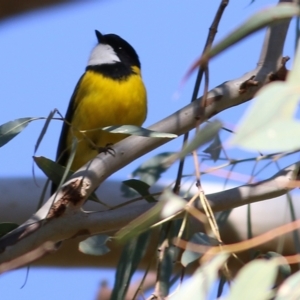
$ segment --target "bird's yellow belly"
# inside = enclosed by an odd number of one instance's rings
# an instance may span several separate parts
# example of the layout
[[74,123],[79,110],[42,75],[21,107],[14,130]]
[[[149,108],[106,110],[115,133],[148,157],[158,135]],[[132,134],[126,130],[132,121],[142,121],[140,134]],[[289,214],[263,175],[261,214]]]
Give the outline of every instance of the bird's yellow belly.
[[[71,169],[76,170],[98,154],[98,151],[91,145],[93,144],[99,147],[104,147],[108,144],[114,144],[126,137],[124,134],[114,134],[99,130],[106,126],[119,125],[135,125],[140,126],[144,122],[147,112],[147,100],[145,88],[141,78],[138,74],[130,76],[127,80],[118,81],[105,77],[92,71],[87,71],[81,81],[75,100],[75,109],[71,124],[74,130],[70,130],[67,139],[67,145],[71,145],[74,134],[79,141],[73,163]],[[87,130],[84,137],[78,130]]]

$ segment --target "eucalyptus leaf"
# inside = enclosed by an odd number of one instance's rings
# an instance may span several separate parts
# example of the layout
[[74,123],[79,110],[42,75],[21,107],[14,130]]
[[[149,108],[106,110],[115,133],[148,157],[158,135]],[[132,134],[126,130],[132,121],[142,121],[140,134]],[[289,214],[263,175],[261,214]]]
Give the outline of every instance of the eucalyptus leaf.
[[164,152],[159,154],[152,157],[144,162],[136,169],[132,172],[132,176],[134,177],[138,177],[143,181],[150,185],[151,186],[160,179],[161,175],[168,169],[165,165],[164,167],[164,161],[174,154],[176,153],[174,152]]
[[166,204],[162,207],[161,214],[162,218],[168,218],[175,214],[181,210],[186,206],[186,201],[184,200],[179,196],[167,189],[161,194],[160,201],[162,201]]
[[36,153],[36,151],[37,151],[40,144],[43,138],[47,131],[49,125],[57,110],[56,109],[52,111],[51,111],[46,119],[45,123],[40,134],[38,138],[34,149],[34,153]]
[[115,238],[122,241],[127,240],[147,230],[152,226],[159,222],[160,224],[169,220],[175,214],[179,212],[183,209],[186,204],[186,202],[172,192],[167,190],[163,192],[158,202],[150,209],[132,221],[126,226],[116,233]]
[[176,161],[176,160],[184,158],[186,156],[201,146],[207,143],[213,139],[218,133],[221,128],[222,128],[222,124],[220,121],[216,120],[208,123],[198,131],[193,139],[183,147],[183,149],[178,153],[173,155],[164,161],[164,167],[168,167]]
[[[59,184],[64,173],[66,169],[65,167],[45,157],[41,156],[34,156],[33,158],[38,167],[40,168],[49,179],[57,185],[59,185]],[[67,177],[67,178],[71,176],[73,173],[72,171],[69,171]]]
[[161,261],[160,262],[160,267],[159,271],[157,275],[158,276],[157,280],[159,283],[159,294],[162,296],[168,296],[171,285],[171,277],[173,272],[174,266],[174,261],[176,261],[178,254],[178,250],[180,250],[176,247],[171,245],[172,246],[165,247],[163,251],[163,257]]
[[118,265],[116,273],[114,287],[111,296],[110,300],[123,300],[126,294],[128,288],[130,284],[130,281],[132,276],[136,270],[148,247],[149,242],[150,238],[150,230],[133,239],[128,242],[125,246],[122,252]]
[[218,133],[213,140],[213,142],[202,152],[210,154],[212,160],[215,162],[220,158],[220,154],[222,149],[222,144]]
[[300,299],[300,271],[299,271],[287,278],[280,286],[278,290],[276,295],[275,300],[291,300]]
[[282,262],[278,267],[279,273],[284,277],[282,278],[286,278],[291,275],[292,271],[291,267],[288,262],[286,258],[280,254],[276,252],[272,251],[269,251],[263,256],[268,259],[276,258],[278,259],[279,257]]
[[39,119],[37,118],[30,117],[26,118],[20,118],[13,121],[10,121],[1,125],[0,128],[0,147],[4,146],[7,143],[26,128],[29,123],[34,120]]
[[199,232],[194,234],[193,235],[189,241],[185,250],[182,255],[181,260],[181,264],[185,267],[189,264],[200,258],[203,254],[204,253],[196,252],[190,250],[189,243],[200,245],[208,246],[208,247],[217,245],[218,243],[216,239],[210,237],[204,233],[203,232]]
[[[256,100],[255,100],[236,130],[237,134],[233,136],[230,142],[233,145],[237,145],[249,150],[258,151],[290,151],[299,148],[300,142],[296,139],[294,137],[300,134],[300,123],[293,119],[293,114],[295,111],[299,96],[298,94],[294,94],[290,88],[291,86],[280,82],[276,82],[270,84],[260,91]],[[268,101],[272,98],[272,106]]]
[[102,130],[112,133],[124,134],[140,136],[146,137],[161,138],[165,138],[172,139],[177,137],[177,135],[169,133],[159,132],[153,131],[142,127],[131,125],[122,125],[118,126],[110,126],[102,128]]
[[274,260],[270,260],[258,259],[250,262],[243,267],[237,275],[235,281],[231,286],[231,290],[227,299],[228,300],[241,300],[239,299],[248,300],[262,300],[269,299],[273,293],[271,289],[275,282],[278,271],[278,263]]
[[[195,272],[190,279],[186,280],[183,285],[178,292],[174,293],[170,298],[170,300],[180,300],[184,299],[195,300],[207,300],[210,292],[218,276],[218,272],[221,267],[229,257],[229,253],[222,252],[215,257],[210,261],[204,264],[200,267]],[[243,297],[239,299],[244,299]]]
[[90,237],[85,240],[80,242],[79,245],[79,249],[82,253],[92,255],[98,256],[100,255],[104,255],[110,251],[106,244],[108,240],[109,242],[110,237],[106,235],[96,235]]
[[[132,172],[131,176],[133,177],[137,177],[142,181],[146,183],[150,186],[151,186],[160,179],[162,173],[163,173],[169,168],[162,163],[169,157],[175,153],[176,152],[164,152],[159,154],[152,157],[144,162],[136,169]],[[130,188],[126,185],[122,184],[121,188],[122,196],[127,198],[131,198],[137,196],[137,193]]]
[[190,73],[196,69],[200,65],[205,65],[207,62],[207,60],[212,58],[231,46],[235,44],[250,35],[263,28],[280,22],[281,21],[288,20],[295,16],[300,16],[300,10],[299,6],[295,3],[280,3],[275,6],[268,8],[256,13],[241,25],[237,26],[235,30],[227,35],[224,39],[217,43],[212,48],[207,50],[202,56],[193,66],[189,72]]
[[295,138],[300,132],[300,122],[292,121],[277,122],[270,124],[270,128],[261,131],[259,135],[256,136],[253,140],[253,145],[247,145],[247,149],[253,148],[251,147],[256,143],[261,151],[277,151],[281,152],[288,151],[292,151],[298,149],[300,145],[300,142]]
[[138,192],[141,196],[143,196],[147,202],[156,202],[156,200],[150,194],[149,190],[150,186],[146,183],[142,181],[134,179],[129,179],[131,180],[122,181],[124,182],[122,183]]

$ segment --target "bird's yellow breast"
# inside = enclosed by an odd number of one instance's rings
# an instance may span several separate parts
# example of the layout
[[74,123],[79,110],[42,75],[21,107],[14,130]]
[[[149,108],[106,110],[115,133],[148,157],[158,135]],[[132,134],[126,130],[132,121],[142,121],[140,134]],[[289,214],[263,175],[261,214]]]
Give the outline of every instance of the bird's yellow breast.
[[86,138],[77,130],[90,130],[113,125],[135,125],[140,126],[144,122],[147,112],[147,100],[146,91],[138,68],[134,68],[135,73],[122,80],[117,80],[104,76],[97,72],[89,70],[85,73],[80,82],[74,100],[74,113],[71,122],[73,130],[69,130],[67,138],[67,147],[71,145],[74,134],[79,140],[74,160],[71,169],[76,170],[99,153],[95,150],[87,140],[88,139],[94,143],[97,147],[104,147],[108,144],[114,144],[127,136],[120,134],[114,134],[98,130],[89,131],[85,132]]

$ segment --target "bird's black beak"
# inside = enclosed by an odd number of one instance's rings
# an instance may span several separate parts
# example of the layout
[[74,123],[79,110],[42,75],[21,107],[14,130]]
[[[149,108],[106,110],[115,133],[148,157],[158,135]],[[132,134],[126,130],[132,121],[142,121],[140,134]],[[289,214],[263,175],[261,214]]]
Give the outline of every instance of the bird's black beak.
[[103,43],[104,41],[104,36],[97,30],[95,30],[96,35],[98,42],[99,43]]

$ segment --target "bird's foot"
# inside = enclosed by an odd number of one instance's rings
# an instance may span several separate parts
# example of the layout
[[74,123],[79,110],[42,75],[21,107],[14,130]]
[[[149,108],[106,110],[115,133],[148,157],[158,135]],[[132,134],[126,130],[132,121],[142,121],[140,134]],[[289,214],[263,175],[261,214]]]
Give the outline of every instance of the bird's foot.
[[103,153],[107,154],[108,153],[112,155],[112,156],[116,156],[114,155],[116,154],[114,149],[110,146],[114,145],[111,143],[107,143],[105,147],[98,147],[95,149],[99,152],[97,153]]

